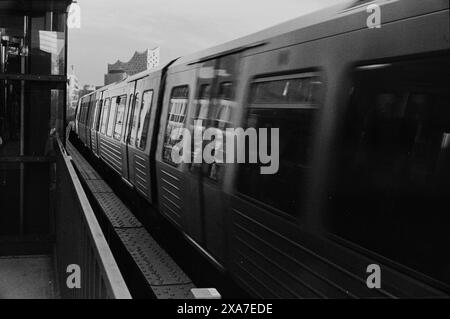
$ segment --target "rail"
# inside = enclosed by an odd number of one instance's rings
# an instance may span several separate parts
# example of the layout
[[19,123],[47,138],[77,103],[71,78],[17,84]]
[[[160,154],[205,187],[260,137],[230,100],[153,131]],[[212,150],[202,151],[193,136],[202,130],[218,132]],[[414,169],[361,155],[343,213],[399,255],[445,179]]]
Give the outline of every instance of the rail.
[[56,152],[56,168],[54,172],[56,176],[55,230],[56,234],[56,266],[58,274],[59,288],[59,293],[62,298],[73,299],[131,299],[130,293],[109,247],[71,161],[60,139],[56,138],[55,144]]

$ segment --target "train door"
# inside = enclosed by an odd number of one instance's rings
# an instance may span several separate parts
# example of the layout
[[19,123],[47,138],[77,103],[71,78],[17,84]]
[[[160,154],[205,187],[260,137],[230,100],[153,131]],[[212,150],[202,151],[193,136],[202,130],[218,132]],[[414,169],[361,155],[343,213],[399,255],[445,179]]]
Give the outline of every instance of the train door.
[[163,109],[161,117],[161,129],[159,133],[158,146],[155,160],[156,172],[158,183],[158,195],[160,212],[169,220],[179,228],[182,229],[191,236],[196,233],[196,225],[194,212],[187,206],[191,200],[191,196],[189,187],[183,173],[183,165],[176,163],[171,155],[173,149],[177,147],[182,139],[177,132],[181,132],[186,126],[188,106],[194,95],[193,92],[195,81],[196,69],[191,70],[167,74],[166,87],[164,96]]
[[84,106],[83,123],[82,131],[83,129],[82,136],[82,140],[85,146],[87,147],[89,138],[88,135],[88,125],[89,119],[90,101],[91,97],[90,95],[85,98]]
[[92,152],[93,150],[94,145],[93,136],[93,128],[95,117],[97,104],[96,93],[94,93],[91,97],[90,107],[89,118],[87,129],[88,139],[88,147]]
[[126,142],[129,138],[130,120],[133,115],[135,104],[135,99],[136,87],[137,81],[133,81],[128,84],[128,98],[125,119],[124,123],[125,123],[123,130],[124,132],[121,144],[122,153],[125,159],[122,162],[122,179],[128,184],[132,184],[130,173],[131,169],[130,167],[129,144]]
[[151,203],[151,185],[150,162],[149,156],[150,152],[150,142],[149,137],[152,136],[153,121],[156,108],[156,104],[157,94],[156,90],[158,81],[154,78],[148,77],[137,82],[134,107],[130,123],[130,129],[127,142],[128,146],[128,156],[130,175],[130,179],[138,192],[148,199]]
[[96,106],[96,94],[94,93],[92,94],[91,94],[89,99],[88,114],[88,118],[86,124],[86,143],[88,148],[92,150],[92,129]]
[[[210,137],[204,136],[204,140],[197,142],[193,141],[192,163],[188,165],[189,187],[192,195],[191,208],[197,212],[198,216],[200,229],[197,237],[204,248],[220,262],[225,261],[225,224],[223,207],[227,207],[224,202],[223,189],[225,163],[225,135],[226,129],[232,127],[231,118],[235,106],[234,97],[234,89],[237,83],[239,54],[222,57],[216,60],[205,62],[199,70],[194,107],[190,115],[190,125],[193,137],[204,135],[206,130],[216,133]],[[206,159],[204,154],[209,154],[214,157],[213,161]]]
[[78,129],[79,124],[81,108],[81,99],[79,99],[78,102],[75,114],[75,131],[76,135],[79,135],[79,127]]
[[98,92],[97,94],[97,98],[95,115],[91,131],[92,146],[92,150],[94,154],[98,157],[99,155],[99,139],[98,135],[99,129],[102,110],[103,105],[103,101],[102,96],[103,96],[103,92]]

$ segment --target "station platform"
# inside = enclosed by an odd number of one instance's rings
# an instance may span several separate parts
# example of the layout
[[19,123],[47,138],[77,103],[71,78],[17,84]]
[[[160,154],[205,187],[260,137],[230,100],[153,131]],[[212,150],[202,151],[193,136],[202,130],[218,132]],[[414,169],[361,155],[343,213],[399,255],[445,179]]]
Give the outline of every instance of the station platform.
[[132,299],[131,295],[99,224],[79,179],[72,161],[58,135],[53,141],[55,151],[53,160],[47,163],[53,177],[50,183],[52,204],[48,222],[51,226],[46,234],[32,233],[23,233],[10,236],[4,235],[0,236],[0,299]]
[[58,299],[59,296],[55,282],[56,281],[53,257],[49,255],[31,255],[29,256],[10,256],[0,257],[0,299]]
[[[93,206],[98,208],[97,217],[104,229],[109,244],[113,252],[120,256],[118,262],[121,267],[125,279],[133,283],[129,286],[132,293],[136,287],[136,297],[154,297],[158,299],[188,299],[193,297],[190,289],[196,288],[193,282],[151,235],[131,211],[106,183],[99,174],[80,153],[73,144],[67,142],[67,151],[70,155],[83,185],[86,191],[90,196]],[[145,290],[149,291],[148,295]]]

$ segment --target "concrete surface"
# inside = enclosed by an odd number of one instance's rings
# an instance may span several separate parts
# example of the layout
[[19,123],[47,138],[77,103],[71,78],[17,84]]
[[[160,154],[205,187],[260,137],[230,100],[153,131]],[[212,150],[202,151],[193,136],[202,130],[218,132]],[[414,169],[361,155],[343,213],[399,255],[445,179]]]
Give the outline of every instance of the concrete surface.
[[14,256],[0,257],[0,299],[55,299],[55,290],[53,262],[51,256],[37,255],[35,256]]

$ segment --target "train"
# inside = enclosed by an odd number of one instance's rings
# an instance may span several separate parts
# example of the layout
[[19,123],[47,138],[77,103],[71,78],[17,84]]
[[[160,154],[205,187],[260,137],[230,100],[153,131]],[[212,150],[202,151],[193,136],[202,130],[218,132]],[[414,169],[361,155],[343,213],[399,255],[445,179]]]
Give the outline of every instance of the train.
[[[231,278],[254,298],[393,298],[448,297],[450,292],[450,254],[446,253],[450,243],[450,40],[448,0],[380,0],[376,1],[348,1],[174,61],[156,69],[148,70],[97,90],[80,98],[76,113],[74,133],[81,143],[172,224],[215,265],[229,274]],[[260,174],[261,163],[175,162],[171,154],[180,142],[173,130],[187,129],[194,134],[199,120],[207,127],[223,132],[230,128],[279,128],[279,166],[276,174]],[[381,24],[374,26],[369,23],[377,10]]]

